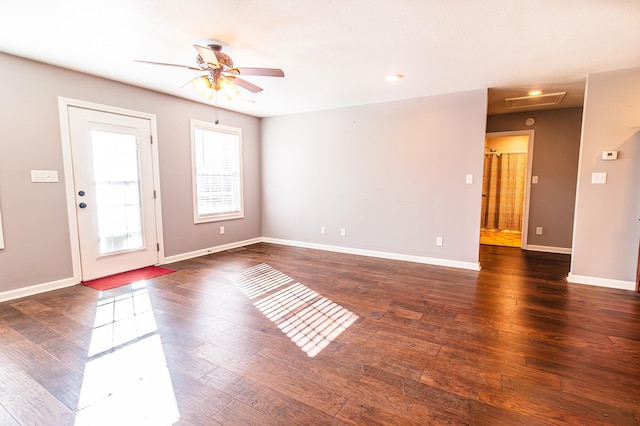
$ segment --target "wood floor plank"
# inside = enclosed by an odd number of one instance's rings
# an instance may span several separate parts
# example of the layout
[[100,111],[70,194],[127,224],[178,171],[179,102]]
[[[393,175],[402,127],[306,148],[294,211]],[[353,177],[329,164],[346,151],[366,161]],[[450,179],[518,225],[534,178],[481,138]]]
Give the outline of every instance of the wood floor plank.
[[201,382],[193,378],[173,370],[171,373],[171,377],[181,418],[195,424],[212,424],[212,419],[218,412],[231,403],[233,399],[224,393],[212,388]]
[[442,346],[424,339],[420,339],[413,337],[401,335],[381,330],[378,330],[372,338],[376,343],[380,343],[382,345],[396,345],[408,348],[409,349],[418,351],[428,356],[437,356]]
[[[235,250],[216,253],[171,264],[177,272],[148,280],[142,288],[126,286],[102,292],[80,285],[0,303],[0,424],[33,424],[64,425],[84,422],[195,425],[298,424],[369,425],[639,425],[640,413],[640,295],[632,292],[567,283],[570,256],[494,246],[480,246],[481,272],[278,245],[259,243]],[[248,275],[259,281],[259,291],[248,291]],[[351,314],[345,328],[337,325]]]
[[269,416],[237,400],[235,400],[214,414],[211,419],[213,424],[226,425],[234,424],[259,425],[280,425],[279,420]]
[[[412,424],[430,424],[428,423],[419,423],[418,419],[410,417],[399,416],[397,412],[383,408],[380,404],[371,404],[355,399],[350,399],[343,407],[337,415],[338,418],[355,425],[386,426],[395,426],[403,424],[411,425]],[[449,424],[461,424],[456,422],[452,422]],[[444,422],[440,424],[448,424]]]
[[52,311],[46,304],[41,303],[34,299],[22,299],[14,303],[10,303],[11,306],[23,313],[28,315],[32,315],[38,313]]
[[235,373],[251,379],[305,404],[310,405],[326,413],[335,415],[346,400],[337,390],[328,388],[317,382],[304,377],[298,369],[288,367],[281,363],[277,364],[272,360],[258,355],[247,358],[210,344],[205,347],[198,349],[198,355],[208,360]]
[[18,426],[19,424],[17,420],[1,405],[0,406],[0,424],[4,426]]
[[27,339],[21,334],[9,325],[11,323],[7,322],[0,322],[0,346],[8,345],[13,343],[22,341]]
[[546,426],[552,423],[543,419],[538,419],[518,411],[505,409],[476,401],[470,401],[470,407],[468,415],[468,423],[474,425],[498,425],[521,426]]
[[[235,374],[221,368],[203,378],[208,384],[230,395],[242,405],[238,406],[228,406],[215,415],[214,419],[218,420],[222,419],[222,424],[298,424],[302,425],[307,424],[311,418],[314,424],[342,424],[335,416],[329,415],[306,404],[301,403],[287,396],[272,388],[268,388],[253,380]],[[246,418],[247,414],[253,417],[250,421]],[[260,412],[259,416],[255,411]]]
[[194,379],[198,380],[205,376],[218,367],[218,366],[202,358],[193,355],[190,351],[186,350],[179,346],[165,344],[163,347],[163,352],[167,363],[170,367],[171,371],[175,371],[190,377]]
[[27,373],[15,365],[9,364],[0,367],[0,401],[5,410],[18,424],[25,425],[55,424],[60,425],[73,424],[75,417],[75,413],[57,399]]
[[93,331],[93,328],[88,328],[87,325],[74,318],[69,317],[66,312],[51,309],[49,310],[36,312],[30,315],[30,316],[60,335],[67,338],[72,341],[88,350],[90,343]]
[[29,316],[16,309],[12,310],[14,311],[8,313],[4,318],[5,324],[10,324],[11,328],[29,340],[36,344],[43,342],[49,339],[60,337],[60,334]]
[[82,377],[40,347],[29,341],[15,343],[4,347],[0,349],[3,355],[17,365],[51,394],[71,410],[76,410],[82,382]]
[[[373,367],[358,381],[359,387],[353,390],[349,400],[368,406],[377,406],[395,414],[399,423],[416,424],[422,424],[437,423],[438,419],[449,419],[459,423],[466,417],[468,410],[468,401],[464,398],[390,373]],[[425,405],[425,399],[431,402]]]
[[504,376],[502,382],[504,393],[491,402],[499,400],[502,405],[524,404],[523,398],[528,395],[535,394],[535,401],[527,401],[528,409],[533,417],[546,420],[552,419],[558,424],[599,424],[632,425],[637,423],[634,413],[624,408],[597,402],[591,398],[575,396],[564,391],[564,380],[563,384],[563,391],[543,387],[520,378]]
[[84,342],[75,341],[71,339],[61,336],[61,337],[43,342],[40,346],[45,352],[61,362],[65,366],[78,374],[79,376],[83,376],[86,365],[90,360],[87,347],[80,345]]

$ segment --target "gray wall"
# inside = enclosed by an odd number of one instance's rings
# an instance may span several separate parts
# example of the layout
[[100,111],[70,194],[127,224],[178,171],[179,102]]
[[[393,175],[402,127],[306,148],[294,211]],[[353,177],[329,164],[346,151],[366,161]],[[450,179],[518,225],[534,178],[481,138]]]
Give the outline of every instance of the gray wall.
[[[210,106],[51,66],[0,53],[0,118],[0,208],[2,212],[5,246],[0,252],[0,292],[64,279],[72,276],[69,234],[65,196],[58,104],[59,96],[156,114],[157,118],[165,256],[171,256],[261,236],[259,132],[260,119],[227,111],[220,111],[221,124],[243,128],[245,219],[194,225],[192,214],[189,118],[213,121],[214,109]],[[60,183],[30,183],[31,169],[58,170]],[[220,224],[225,224],[225,235],[219,235]]]
[[[481,192],[487,97],[486,89],[425,98],[294,115],[262,119],[263,197],[263,236],[270,238],[456,261],[478,263]],[[465,174],[474,174],[473,185],[465,185]],[[437,236],[442,236],[444,244],[439,248],[435,243]],[[346,237],[340,237],[340,227],[346,228]],[[320,234],[320,226],[326,226],[326,234]]]
[[[532,169],[532,176],[538,176],[539,182],[531,185],[527,244],[552,248],[570,249],[572,245],[572,236],[579,151],[582,116],[582,108],[569,108],[564,109],[493,115],[487,118],[487,132],[534,130],[534,147]],[[534,126],[526,126],[524,122],[527,117],[532,117],[536,120]],[[543,235],[535,235],[536,227],[543,227]]]
[[[631,283],[635,282],[640,229],[640,67],[635,69],[593,74],[588,76],[580,157],[574,240],[571,275],[622,281]],[[595,172],[607,172],[607,184],[591,184],[591,175]],[[614,161],[601,161],[601,152],[610,150],[619,150],[619,159]]]
[[[173,256],[252,238],[265,237],[477,263],[481,196],[482,155],[486,125],[486,90],[289,116],[260,119],[221,110],[221,123],[243,128],[246,219],[225,222],[226,234],[220,237],[217,223],[194,225],[191,210],[189,119],[213,120],[212,107],[7,55],[0,54],[0,196],[6,249],[0,251],[0,292],[64,279],[72,276],[58,113],[58,96],[157,114],[166,256]],[[573,244],[572,277],[582,281],[586,278],[634,282],[640,230],[640,69],[595,74],[588,78]],[[569,157],[574,158],[575,125],[567,127],[565,136],[546,145],[543,128],[553,121],[549,111],[527,114],[537,119],[534,171],[542,179],[534,194],[549,180],[555,186],[569,181]],[[31,169],[57,169],[62,182],[55,184],[30,183]],[[620,160],[602,163],[599,156],[603,150],[620,150]],[[607,185],[590,185],[591,172],[608,172]],[[524,127],[500,124],[490,117],[488,131],[516,130]],[[557,204],[536,199],[536,217]],[[531,240],[531,245],[566,246],[564,241]],[[570,200],[572,191],[566,187],[560,196],[551,194],[551,199]],[[529,225],[549,227],[543,214]],[[465,174],[474,174],[474,184],[464,185]],[[435,246],[436,235],[445,238],[443,247]],[[563,111],[579,120],[579,111]],[[339,227],[347,228],[347,236],[339,237]],[[327,234],[319,234],[320,226],[326,226]],[[542,160],[536,157],[547,150]]]

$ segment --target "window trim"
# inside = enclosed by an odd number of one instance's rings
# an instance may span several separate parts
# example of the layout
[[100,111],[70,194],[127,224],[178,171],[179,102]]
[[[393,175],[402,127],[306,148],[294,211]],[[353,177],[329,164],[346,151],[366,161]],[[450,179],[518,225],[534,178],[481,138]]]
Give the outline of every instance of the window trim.
[[[238,128],[216,124],[209,122],[192,119],[190,121],[191,137],[192,191],[194,223],[196,224],[244,218],[244,199],[243,182],[244,178],[243,167],[242,130]],[[218,133],[223,133],[237,136],[239,144],[238,149],[239,165],[239,185],[240,207],[238,211],[223,213],[203,214],[199,214],[198,207],[197,173],[196,150],[196,129]]]

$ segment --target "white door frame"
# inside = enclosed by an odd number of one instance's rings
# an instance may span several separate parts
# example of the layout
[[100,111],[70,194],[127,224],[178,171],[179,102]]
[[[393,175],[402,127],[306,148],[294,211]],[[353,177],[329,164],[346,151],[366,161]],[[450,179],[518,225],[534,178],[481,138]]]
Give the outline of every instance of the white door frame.
[[156,235],[159,246],[158,255],[159,265],[165,262],[162,226],[160,181],[159,172],[159,161],[157,141],[157,123],[155,114],[141,112],[88,102],[59,96],[58,100],[61,135],[65,187],[67,202],[67,207],[72,265],[74,283],[80,283],[82,279],[80,248],[76,210],[76,190],[74,180],[68,110],[69,106],[128,116],[149,120],[152,139],[151,149],[153,173],[153,182],[155,190],[155,197],[154,210],[156,218]]
[[491,138],[515,136],[528,136],[527,163],[525,187],[524,202],[522,225],[521,248],[526,250],[528,246],[527,242],[528,238],[529,211],[532,174],[533,153],[534,147],[534,130],[520,130],[518,131],[511,131],[486,133],[485,138]]

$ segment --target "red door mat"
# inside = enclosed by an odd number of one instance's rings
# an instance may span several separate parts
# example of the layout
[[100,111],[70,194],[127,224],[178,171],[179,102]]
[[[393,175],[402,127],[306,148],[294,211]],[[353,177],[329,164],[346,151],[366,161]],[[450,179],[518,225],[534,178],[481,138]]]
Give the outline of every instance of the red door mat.
[[176,270],[155,266],[149,266],[143,268],[125,272],[101,278],[82,282],[83,285],[102,291],[112,289],[139,281],[156,277],[174,272]]

